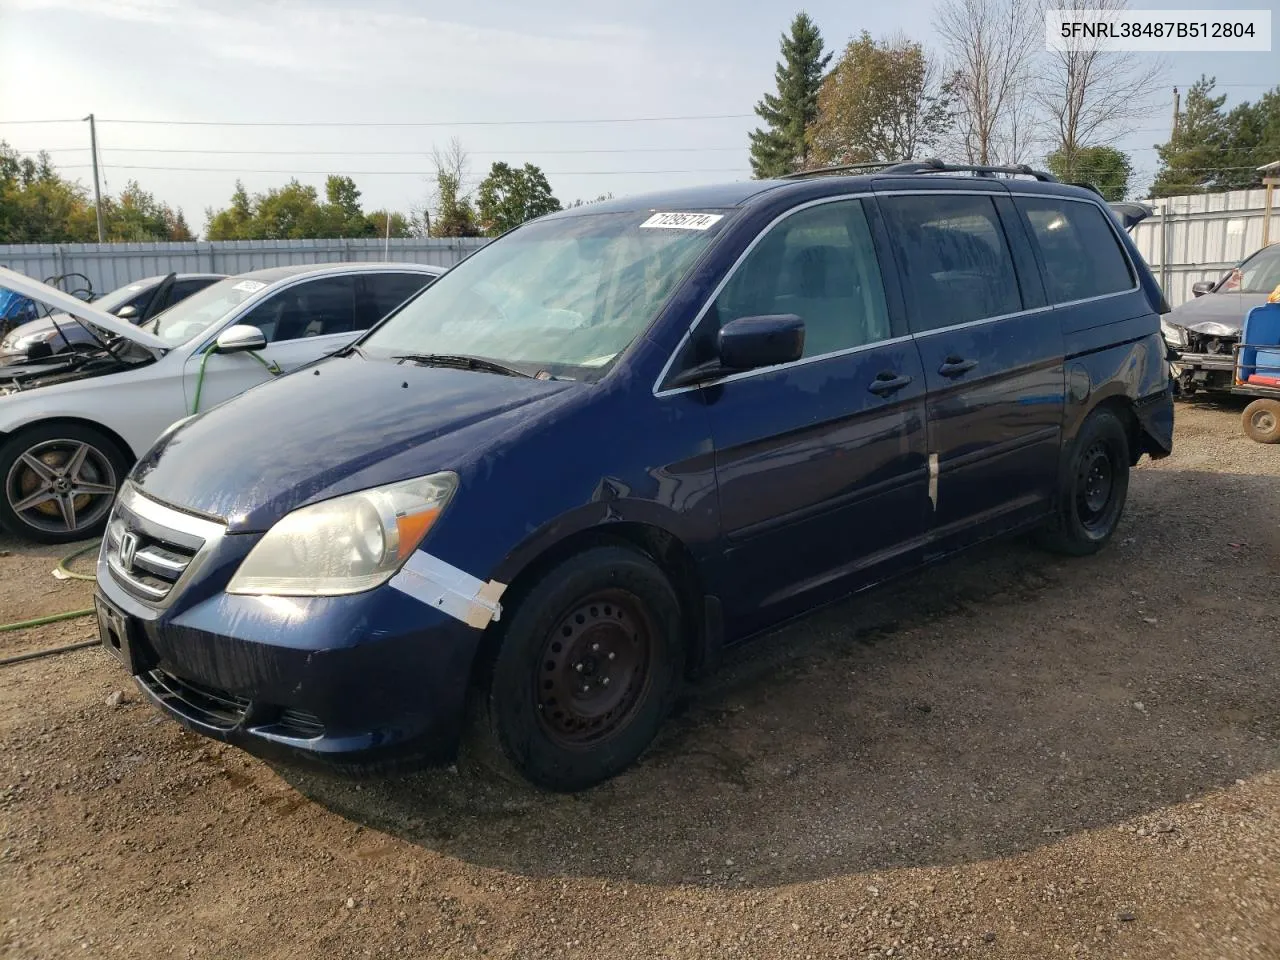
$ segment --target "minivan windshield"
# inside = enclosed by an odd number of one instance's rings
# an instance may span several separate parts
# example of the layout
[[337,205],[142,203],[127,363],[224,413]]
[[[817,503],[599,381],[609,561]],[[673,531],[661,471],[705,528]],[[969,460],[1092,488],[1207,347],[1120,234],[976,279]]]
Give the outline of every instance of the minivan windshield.
[[529,223],[483,248],[451,270],[368,335],[359,345],[367,354],[381,358],[430,355],[463,356],[495,361],[530,375],[541,372],[570,378],[595,379],[649,324],[695,260],[722,226],[724,214],[713,211],[655,213],[648,211],[584,214]]
[[245,278],[229,277],[212,284],[165,310],[156,317],[149,331],[173,346],[177,346],[203,334],[240,304],[268,285],[264,282]]

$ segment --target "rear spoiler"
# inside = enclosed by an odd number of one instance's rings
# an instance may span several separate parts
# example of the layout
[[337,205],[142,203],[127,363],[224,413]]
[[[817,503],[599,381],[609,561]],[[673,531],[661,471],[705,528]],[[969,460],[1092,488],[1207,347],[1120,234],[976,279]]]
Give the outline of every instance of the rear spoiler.
[[1111,202],[1109,206],[1126,231],[1130,231],[1134,226],[1152,216],[1154,211],[1151,206],[1136,202]]
[[79,299],[63,291],[0,266],[0,285],[39,301],[153,350],[167,350],[171,345],[165,341],[136,327],[132,324]]

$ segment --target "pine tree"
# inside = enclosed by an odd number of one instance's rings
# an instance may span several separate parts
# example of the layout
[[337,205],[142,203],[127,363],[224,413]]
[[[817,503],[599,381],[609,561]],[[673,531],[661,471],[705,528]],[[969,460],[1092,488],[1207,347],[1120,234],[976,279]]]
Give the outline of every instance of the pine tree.
[[803,168],[809,159],[805,135],[806,129],[818,116],[818,91],[832,54],[823,52],[823,42],[819,29],[806,13],[800,12],[793,20],[789,36],[784,34],[781,39],[782,61],[775,66],[777,94],[766,93],[754,110],[768,125],[768,129],[757,129],[750,134],[750,158],[754,177],[759,178],[773,177]]
[[1161,166],[1151,189],[1151,197],[1164,197],[1215,189],[1216,182],[1223,172],[1220,168],[1230,164],[1225,159],[1229,154],[1230,139],[1227,119],[1222,110],[1226,95],[1213,96],[1215,78],[1202,76],[1188,91],[1184,107],[1179,114],[1176,131],[1165,144],[1156,147]]

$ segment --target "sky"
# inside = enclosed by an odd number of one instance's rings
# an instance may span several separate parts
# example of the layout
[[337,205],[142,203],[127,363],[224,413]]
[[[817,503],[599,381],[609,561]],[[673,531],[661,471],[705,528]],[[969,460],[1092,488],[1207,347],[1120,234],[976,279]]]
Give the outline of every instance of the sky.
[[[431,151],[457,137],[469,153],[473,184],[495,160],[541,165],[561,202],[749,177],[747,133],[759,123],[751,111],[763,92],[773,89],[779,39],[798,7],[764,0],[542,0],[535,4],[488,0],[465,4],[418,0],[0,0],[0,137],[27,153],[46,148],[66,175],[91,185],[88,113],[95,113],[105,189],[115,194],[131,178],[169,204],[182,207],[196,230],[203,226],[207,206],[226,206],[237,177],[254,193],[295,177],[322,188],[325,172],[349,173],[362,191],[365,210],[419,208],[430,195]],[[1174,85],[1184,90],[1204,72],[1216,76],[1230,106],[1280,83],[1280,43],[1270,53],[1162,54],[1164,69],[1145,116],[1115,142],[1130,153],[1142,184],[1148,183],[1158,163],[1152,146],[1168,138]],[[843,0],[809,0],[804,7],[836,50],[864,29],[878,37],[901,31],[936,51],[932,0],[856,5]],[[1224,8],[1267,3],[1163,2],[1134,7]]]

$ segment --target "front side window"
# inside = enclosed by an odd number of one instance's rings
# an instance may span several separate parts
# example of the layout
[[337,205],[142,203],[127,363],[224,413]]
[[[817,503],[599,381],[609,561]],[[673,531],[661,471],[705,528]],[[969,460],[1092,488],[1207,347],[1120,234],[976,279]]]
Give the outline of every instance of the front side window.
[[912,330],[920,332],[1019,312],[1023,306],[1010,251],[994,202],[987,196],[944,194],[890,196],[881,200],[891,238],[913,305]]
[[269,343],[339,333],[355,331],[355,276],[348,276],[326,277],[294,284],[255,307],[238,322],[259,327]]
[[712,334],[730,320],[751,316],[793,314],[800,317],[805,326],[804,357],[821,356],[890,338],[890,325],[881,275],[861,200],[848,200],[817,205],[797,212],[774,226],[751,250],[716,299],[699,332],[699,340],[709,345]]
[[1064,303],[1133,289],[1135,281],[1115,233],[1108,225],[1101,210],[1095,204],[1058,199],[1018,197],[1015,202],[1025,215],[1042,256],[1046,289],[1051,303]]
[[725,215],[711,211],[663,212],[645,211],[580,215],[532,222],[486,246],[436,280],[425,291],[360,342],[366,353],[380,357],[435,354],[464,355],[497,361],[532,374],[543,370],[558,376],[594,380],[652,321],[693,263],[723,226]]

